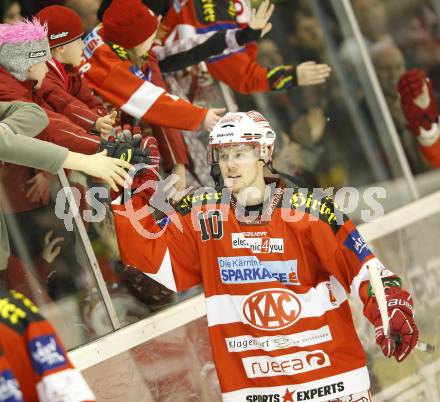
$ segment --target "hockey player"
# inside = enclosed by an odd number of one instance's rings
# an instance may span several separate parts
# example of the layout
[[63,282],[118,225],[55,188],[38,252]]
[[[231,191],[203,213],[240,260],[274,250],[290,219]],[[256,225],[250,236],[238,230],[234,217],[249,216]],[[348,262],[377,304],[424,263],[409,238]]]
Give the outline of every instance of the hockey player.
[[8,292],[0,287],[0,400],[7,402],[37,402],[64,401],[76,402],[95,401],[95,397],[82,376],[71,364],[63,345],[49,322],[40,315],[37,307],[28,298],[13,290]]
[[440,133],[439,118],[437,102],[433,89],[431,80],[426,76],[424,71],[417,69],[412,69],[403,74],[399,80],[397,89],[401,97],[401,104],[403,112],[408,123],[406,127],[416,136],[423,154],[431,165],[436,167],[440,167]]
[[[115,221],[119,246],[124,263],[135,267],[173,290],[181,291],[202,283],[204,287],[208,323],[212,349],[224,402],[270,401],[274,402],[305,401],[328,401],[344,397],[354,401],[371,401],[365,353],[357,336],[347,298],[348,293],[364,304],[364,314],[374,326],[376,340],[387,357],[394,356],[398,362],[404,360],[415,346],[418,338],[418,331],[413,319],[413,303],[410,294],[401,288],[401,281],[375,257],[350,220],[329,197],[305,188],[288,189],[280,178],[272,182],[264,176],[265,166],[270,168],[275,136],[271,126],[260,113],[253,111],[246,113],[227,113],[210,133],[208,151],[210,162],[218,165],[224,184],[216,190],[204,190],[184,197],[171,212],[157,223],[151,214],[136,221],[132,218],[148,205],[157,205],[158,193],[151,198],[151,189],[142,189],[123,205],[122,196],[114,201]],[[392,338],[385,337],[376,300],[368,281],[368,266],[375,266],[380,270],[387,296]]]

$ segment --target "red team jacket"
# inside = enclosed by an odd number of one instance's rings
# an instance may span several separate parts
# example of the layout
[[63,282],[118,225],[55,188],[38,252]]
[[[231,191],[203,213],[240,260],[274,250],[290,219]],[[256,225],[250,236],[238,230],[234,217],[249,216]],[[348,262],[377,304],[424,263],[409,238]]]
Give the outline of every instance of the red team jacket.
[[[187,196],[177,205],[177,211],[162,222],[171,221],[162,230],[150,214],[137,223],[130,221],[130,209],[125,205],[114,205],[116,230],[123,263],[136,267],[172,290],[181,291],[203,283],[211,344],[224,402],[261,401],[283,402],[292,401],[324,401],[367,390],[370,384],[365,354],[355,330],[347,297],[349,293],[363,303],[367,313],[373,299],[368,296],[368,264],[377,264],[383,278],[394,275],[374,256],[354,225],[328,197],[316,200],[308,189],[285,190],[280,181],[267,210],[273,209],[271,217],[266,224],[240,223],[228,201],[221,201],[223,193],[215,192]],[[144,205],[144,200],[135,194],[132,201],[136,209]],[[155,239],[148,240],[146,232],[154,233]]]
[[[57,144],[65,147],[73,151],[85,154],[91,154],[96,153],[100,144],[100,138],[89,134],[82,128],[78,126],[61,114],[55,113],[49,105],[33,91],[33,87],[34,83],[31,81],[21,82],[16,79],[8,72],[0,67],[0,101],[14,101],[35,102],[43,108],[49,117],[49,125],[36,138]],[[0,184],[7,192],[8,203],[2,203],[5,207],[5,212],[19,212],[33,209],[42,205],[29,202],[25,196],[28,189],[27,181],[34,176],[34,170],[27,167],[10,164],[2,164],[0,171]],[[0,191],[0,197],[4,196],[5,191]],[[6,208],[9,202],[11,209]],[[9,190],[14,188],[14,192]]]
[[21,294],[15,291],[8,292],[0,289],[0,402],[73,402],[94,401],[95,397],[80,373],[74,369],[69,360],[62,344],[49,322],[38,314],[38,309],[31,301]]
[[0,67],[0,101],[17,101],[32,102],[36,103],[44,109],[49,118],[49,126],[39,134],[36,138],[52,142],[65,147],[73,151],[86,154],[91,154],[96,153],[100,143],[99,137],[88,134],[84,129],[78,126],[62,115],[57,113],[53,112],[51,107],[32,90],[34,82],[30,81],[21,82],[16,79],[8,72]]
[[74,70],[52,58],[46,63],[49,70],[43,82],[42,86],[37,92],[38,96],[42,98],[54,111],[63,115],[73,122],[87,131],[93,131],[96,120],[100,117],[109,113],[102,103],[90,90],[79,75]]
[[138,69],[128,60],[126,50],[117,45],[104,42],[101,36],[101,26],[97,26],[85,39],[84,61],[81,70],[88,84],[97,94],[130,116],[150,124],[158,140],[164,160],[165,165],[172,166],[177,163],[187,163],[186,149],[180,132],[166,128],[194,131],[200,127],[207,113],[207,109],[199,107],[166,92],[165,87],[154,53],[150,51],[148,60],[142,70]]
[[[165,41],[171,41],[175,38],[182,38],[199,34],[227,29],[239,28],[241,22],[248,23],[248,18],[244,15],[249,12],[249,5],[248,0],[175,0],[164,18],[163,24],[170,32]],[[220,55],[210,57],[207,61],[208,70],[213,77],[225,83],[238,92],[246,94],[257,92],[266,92],[270,90],[267,76],[268,70],[256,62],[256,45],[251,43],[235,51],[227,50]]]
[[84,61],[81,71],[90,87],[99,95],[110,103],[132,116],[150,123],[164,126],[189,130],[196,130],[204,120],[207,110],[196,106],[177,97],[169,94],[162,88],[155,85],[150,82],[144,71],[137,70],[128,59],[122,61],[116,52],[125,53],[125,49],[114,45],[114,50],[101,38],[100,25],[85,38]]

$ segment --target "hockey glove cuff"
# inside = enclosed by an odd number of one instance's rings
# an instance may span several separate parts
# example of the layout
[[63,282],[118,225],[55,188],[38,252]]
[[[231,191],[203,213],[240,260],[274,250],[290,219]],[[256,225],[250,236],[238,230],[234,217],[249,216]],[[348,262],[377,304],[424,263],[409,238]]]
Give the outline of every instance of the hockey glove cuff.
[[386,296],[389,319],[390,335],[388,339],[385,334],[377,302],[375,298],[374,299],[368,315],[375,328],[375,334],[376,342],[381,348],[384,355],[388,357],[394,356],[399,363],[405,359],[416,345],[419,336],[419,332],[414,320],[412,297],[408,292],[398,287],[391,287],[386,289]]
[[287,90],[297,85],[297,78],[296,71],[294,67],[290,65],[283,65],[272,68],[267,74],[267,78],[269,82],[270,90]]

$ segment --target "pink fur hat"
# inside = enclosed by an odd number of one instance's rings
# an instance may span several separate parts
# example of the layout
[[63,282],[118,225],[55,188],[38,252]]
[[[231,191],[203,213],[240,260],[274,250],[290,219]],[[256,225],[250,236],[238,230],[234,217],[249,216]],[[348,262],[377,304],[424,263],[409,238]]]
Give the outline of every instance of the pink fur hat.
[[50,52],[47,35],[47,28],[40,23],[35,17],[32,21],[27,20],[13,24],[0,24],[0,65],[2,66],[16,78],[21,81],[26,81],[28,69],[33,65],[46,61],[50,58]]

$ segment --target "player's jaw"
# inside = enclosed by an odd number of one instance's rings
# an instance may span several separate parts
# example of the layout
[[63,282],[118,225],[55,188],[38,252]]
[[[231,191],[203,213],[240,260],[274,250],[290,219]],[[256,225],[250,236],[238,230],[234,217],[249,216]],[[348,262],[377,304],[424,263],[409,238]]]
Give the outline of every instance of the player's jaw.
[[230,189],[233,194],[234,192],[234,194],[238,192],[244,187],[245,187],[241,181],[241,176],[229,176],[225,178],[225,186]]
[[251,189],[255,188],[260,189],[264,192],[264,178],[260,178],[260,170],[257,162],[247,164],[241,164],[236,166],[232,169],[225,169],[223,174],[224,182],[225,186],[230,189],[233,194],[237,195],[240,193],[246,192]]

